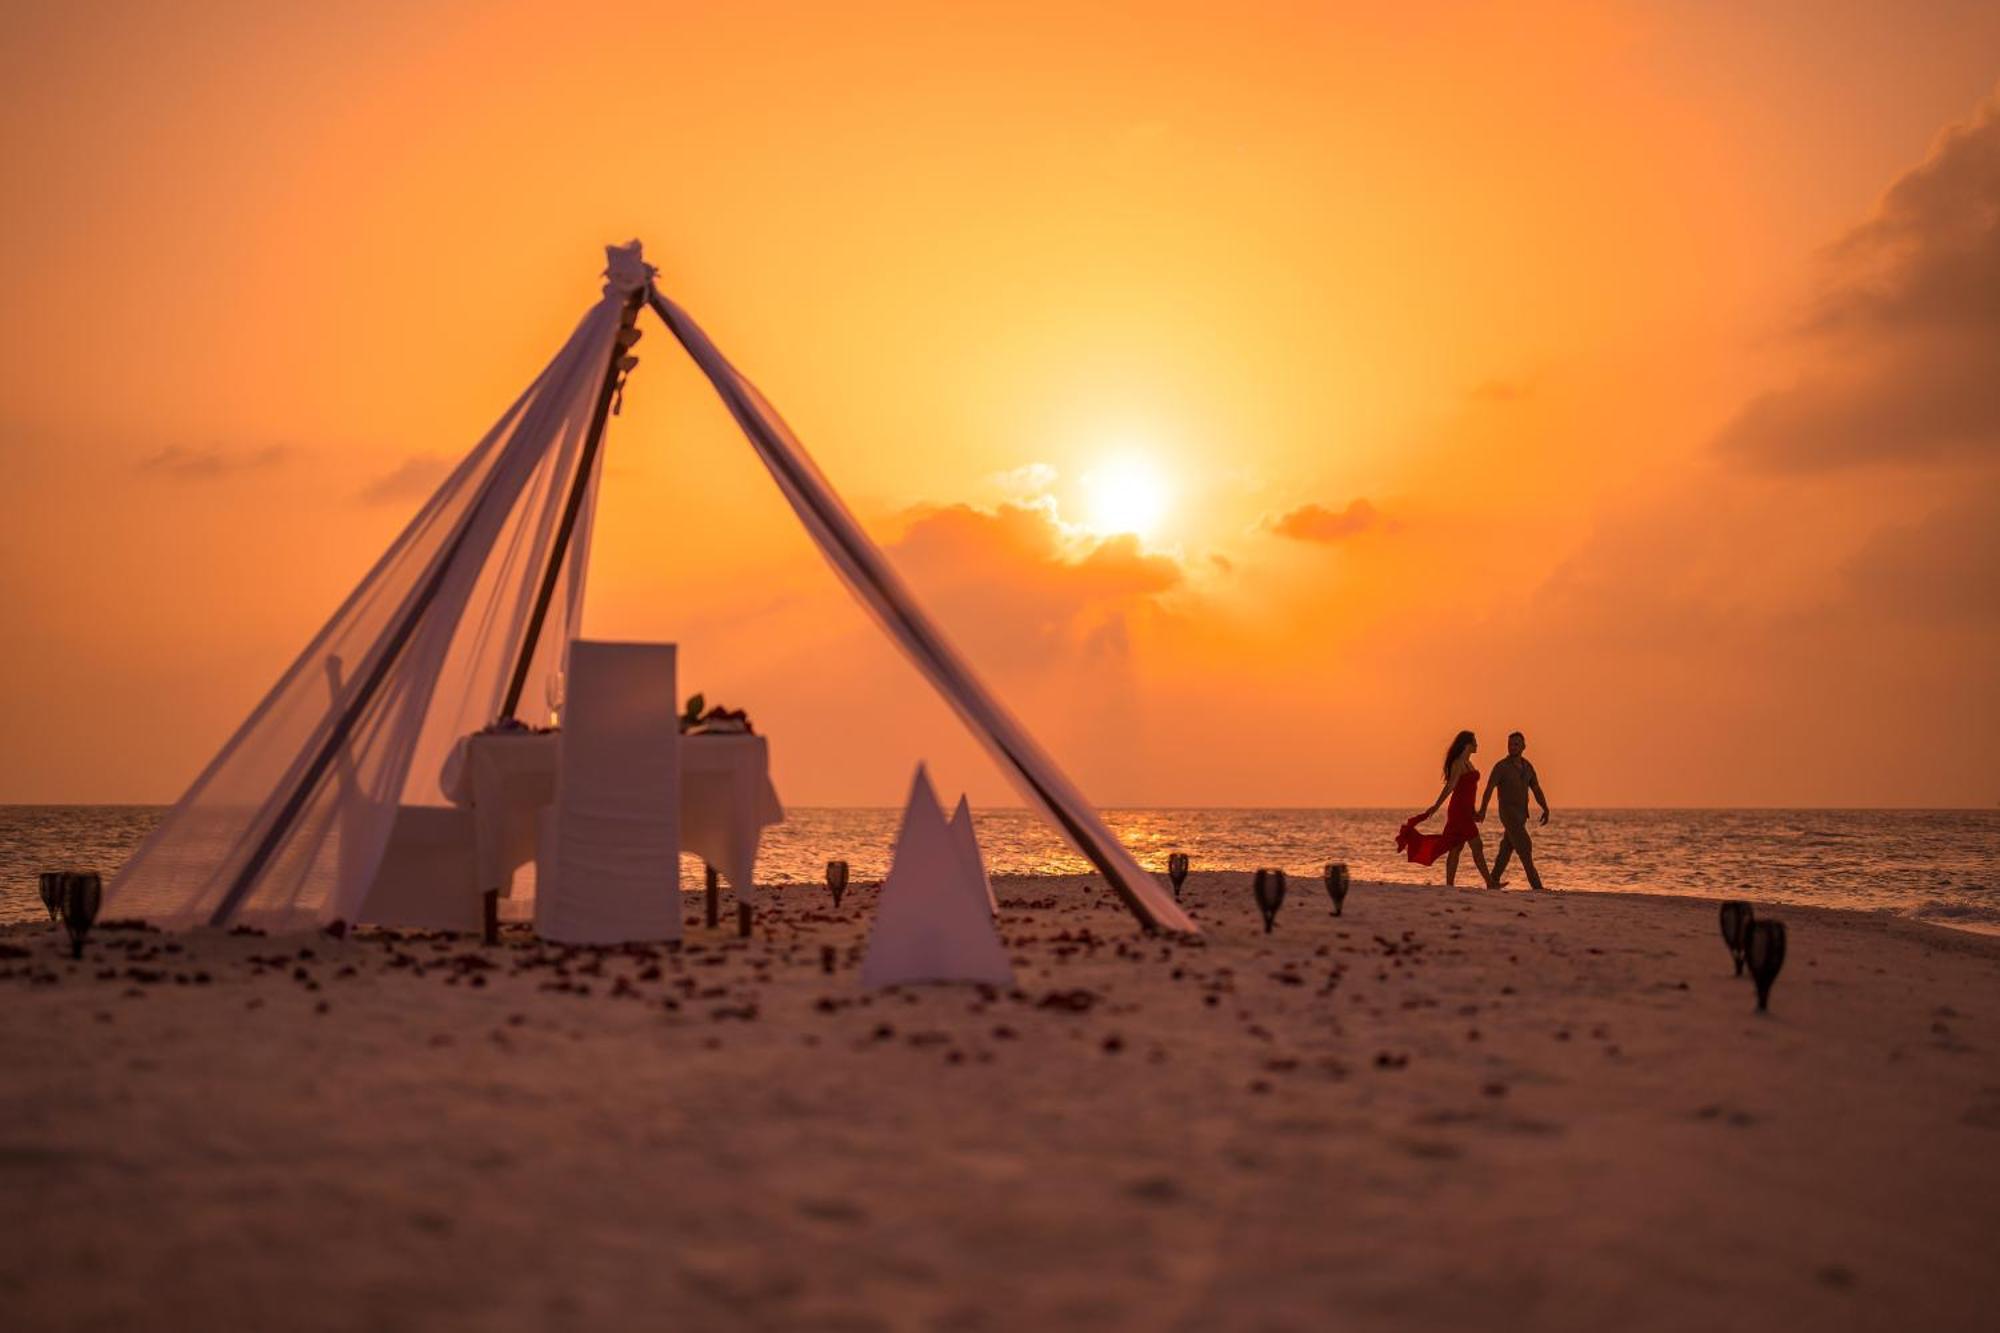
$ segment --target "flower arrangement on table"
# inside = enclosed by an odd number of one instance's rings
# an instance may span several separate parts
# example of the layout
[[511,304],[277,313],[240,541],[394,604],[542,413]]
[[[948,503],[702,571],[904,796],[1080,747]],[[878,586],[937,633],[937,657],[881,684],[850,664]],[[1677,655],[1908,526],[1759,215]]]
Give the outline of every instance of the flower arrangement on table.
[[707,707],[704,694],[696,693],[688,699],[684,710],[678,720],[680,733],[688,735],[723,734],[754,734],[754,729],[745,710],[724,708],[720,705]]

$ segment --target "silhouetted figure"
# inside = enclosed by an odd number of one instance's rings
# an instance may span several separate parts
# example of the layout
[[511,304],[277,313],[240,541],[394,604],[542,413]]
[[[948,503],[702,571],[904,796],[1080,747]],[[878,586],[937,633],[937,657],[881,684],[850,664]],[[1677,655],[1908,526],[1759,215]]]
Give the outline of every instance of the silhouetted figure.
[[[1396,844],[1415,863],[1430,866],[1441,853],[1446,856],[1446,886],[1454,885],[1461,849],[1470,843],[1476,865],[1488,888],[1495,887],[1494,876],[1489,873],[1475,808],[1480,773],[1470,762],[1478,747],[1474,733],[1468,730],[1459,732],[1447,750],[1444,761],[1444,784],[1436,800],[1426,811],[1406,821],[1397,835]],[[1450,798],[1444,829],[1438,834],[1420,833],[1416,828]]]
[[1518,856],[1532,890],[1541,891],[1544,887],[1532,859],[1532,840],[1528,831],[1528,797],[1531,792],[1541,809],[1540,823],[1545,825],[1550,818],[1549,806],[1533,766],[1524,756],[1525,740],[1524,734],[1516,730],[1508,736],[1508,755],[1494,765],[1477,816],[1483,821],[1496,788],[1499,794],[1499,814],[1503,832],[1492,868],[1492,879],[1497,887],[1511,856]]

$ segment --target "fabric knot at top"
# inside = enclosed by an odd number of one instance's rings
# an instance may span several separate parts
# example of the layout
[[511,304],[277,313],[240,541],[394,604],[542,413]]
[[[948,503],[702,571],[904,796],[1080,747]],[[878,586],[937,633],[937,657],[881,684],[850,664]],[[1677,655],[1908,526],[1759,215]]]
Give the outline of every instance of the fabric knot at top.
[[657,272],[656,268],[644,260],[641,241],[635,239],[623,245],[606,246],[607,264],[603,294],[607,297],[627,297],[647,287]]

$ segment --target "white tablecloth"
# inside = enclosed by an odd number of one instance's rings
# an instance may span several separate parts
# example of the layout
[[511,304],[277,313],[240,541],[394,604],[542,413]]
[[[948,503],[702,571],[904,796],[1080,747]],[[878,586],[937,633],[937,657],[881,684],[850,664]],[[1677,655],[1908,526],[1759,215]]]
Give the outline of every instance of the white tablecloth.
[[[478,733],[461,739],[444,765],[441,784],[448,799],[472,810],[479,886],[510,897],[513,871],[534,859],[540,810],[554,801],[561,733]],[[767,738],[753,734],[681,736],[681,831],[683,850],[695,853],[717,870],[744,901],[754,900],[754,867],[763,827],[784,821],[783,809],[769,775]]]

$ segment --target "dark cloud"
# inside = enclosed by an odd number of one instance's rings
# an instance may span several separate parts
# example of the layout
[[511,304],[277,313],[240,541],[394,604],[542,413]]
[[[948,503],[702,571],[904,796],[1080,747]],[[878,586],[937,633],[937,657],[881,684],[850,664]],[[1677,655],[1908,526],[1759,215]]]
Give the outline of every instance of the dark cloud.
[[215,446],[193,447],[173,444],[141,460],[135,465],[140,472],[164,477],[181,482],[209,481],[272,467],[286,460],[291,452],[283,445],[274,445],[256,449],[231,451]]
[[1869,463],[1917,463],[2000,458],[2000,98],[1985,105],[1970,123],[1948,130],[1927,159],[1892,185],[1875,215],[1829,249],[1827,282],[1797,335],[1813,351],[1814,365],[1794,385],[1753,399],[1718,437],[1720,450],[1755,467],[1783,471],[1822,470]]
[[1383,525],[1383,515],[1369,500],[1359,498],[1350,502],[1344,509],[1337,511],[1316,503],[1305,504],[1267,522],[1268,529],[1277,535],[1296,540],[1319,544],[1337,544]]
[[363,504],[381,504],[407,499],[428,497],[444,479],[454,465],[451,459],[434,456],[414,456],[405,460],[394,469],[370,482],[355,497]]

